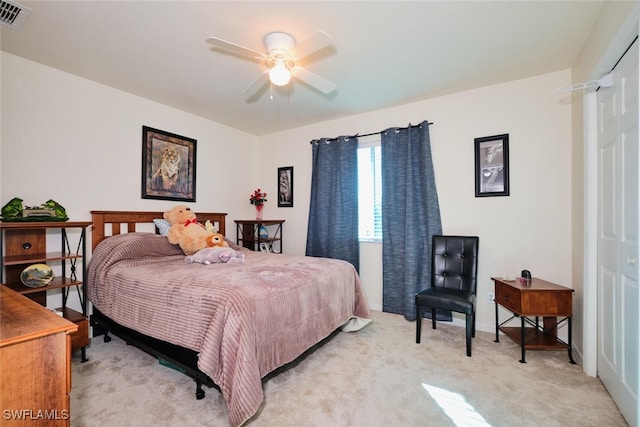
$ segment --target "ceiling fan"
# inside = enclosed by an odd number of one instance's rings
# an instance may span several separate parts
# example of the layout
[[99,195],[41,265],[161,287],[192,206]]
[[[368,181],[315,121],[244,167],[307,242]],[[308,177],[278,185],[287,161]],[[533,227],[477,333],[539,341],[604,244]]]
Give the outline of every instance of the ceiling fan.
[[231,53],[258,60],[262,63],[265,68],[261,75],[250,84],[243,92],[244,93],[255,87],[261,87],[268,82],[277,86],[286,86],[292,77],[296,78],[323,93],[328,94],[336,90],[336,84],[302,67],[299,61],[318,51],[327,47],[331,44],[332,40],[328,34],[321,30],[317,30],[308,38],[297,44],[293,36],[284,32],[270,32],[264,38],[266,53],[259,52],[215,37],[210,37],[205,40],[214,47]]

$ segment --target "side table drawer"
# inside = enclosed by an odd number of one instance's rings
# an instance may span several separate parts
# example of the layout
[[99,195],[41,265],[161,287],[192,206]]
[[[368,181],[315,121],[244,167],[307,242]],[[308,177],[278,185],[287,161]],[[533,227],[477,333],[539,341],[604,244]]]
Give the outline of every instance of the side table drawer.
[[84,347],[89,345],[89,333],[88,329],[89,325],[88,319],[73,322],[78,325],[78,331],[71,334],[71,341],[73,349]]
[[512,311],[512,312],[520,314],[522,312],[521,307],[521,296],[518,290],[499,282],[495,282],[495,302],[504,307]]

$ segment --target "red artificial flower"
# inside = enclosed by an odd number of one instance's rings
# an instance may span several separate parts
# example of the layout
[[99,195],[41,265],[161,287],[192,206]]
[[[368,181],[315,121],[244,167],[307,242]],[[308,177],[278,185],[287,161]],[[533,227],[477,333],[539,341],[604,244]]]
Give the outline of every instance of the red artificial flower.
[[259,188],[254,191],[254,193],[250,195],[250,203],[254,205],[261,205],[267,201],[267,194],[266,192],[262,192],[260,188]]

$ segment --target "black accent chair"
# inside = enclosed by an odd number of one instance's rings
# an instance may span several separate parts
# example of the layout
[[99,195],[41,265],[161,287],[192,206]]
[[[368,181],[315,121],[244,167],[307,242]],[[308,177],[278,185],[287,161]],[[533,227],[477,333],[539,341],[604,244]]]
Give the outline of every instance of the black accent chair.
[[471,338],[475,336],[475,319],[477,276],[477,265],[479,238],[475,236],[452,236],[434,235],[432,242],[432,258],[431,287],[416,294],[415,299],[417,320],[416,343],[420,344],[421,332],[421,325],[424,309],[428,307],[431,309],[432,328],[436,330],[436,309],[448,310],[466,314],[466,355],[471,358]]

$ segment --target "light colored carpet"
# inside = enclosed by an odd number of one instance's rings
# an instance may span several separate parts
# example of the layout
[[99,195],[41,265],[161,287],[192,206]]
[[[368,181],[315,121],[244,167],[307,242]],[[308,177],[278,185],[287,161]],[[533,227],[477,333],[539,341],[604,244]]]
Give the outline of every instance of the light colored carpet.
[[[374,312],[374,322],[359,332],[337,334],[293,365],[264,381],[265,400],[259,412],[245,426],[350,426],[354,427],[411,426],[627,426],[616,406],[599,380],[585,375],[579,366],[569,364],[566,351],[528,351],[526,364],[519,363],[520,349],[505,336],[496,344],[493,334],[479,332],[473,342],[473,358],[465,357],[464,329],[440,322],[435,332],[428,321],[423,323],[422,344],[415,344],[415,323],[393,314]],[[228,426],[228,418],[224,400],[216,389],[205,388],[206,396],[203,400],[195,400],[195,384],[190,378],[158,363],[156,359],[116,338],[110,344],[97,337],[87,351],[89,362],[81,363],[78,355],[74,355],[71,401],[71,427],[133,426]]]

